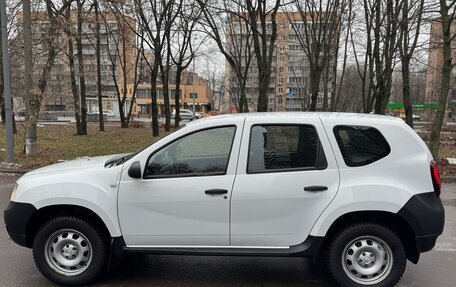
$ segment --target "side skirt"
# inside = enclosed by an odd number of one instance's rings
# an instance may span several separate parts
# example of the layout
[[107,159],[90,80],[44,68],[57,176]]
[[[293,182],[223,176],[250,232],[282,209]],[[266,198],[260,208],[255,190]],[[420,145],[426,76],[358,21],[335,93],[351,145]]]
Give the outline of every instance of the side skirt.
[[[320,249],[323,241],[323,237],[319,237],[309,236],[302,244],[286,247],[268,247],[262,246],[258,247],[252,246],[232,246],[221,247],[217,246],[192,246],[188,247],[184,246],[180,247],[176,246],[126,246],[126,245],[122,237],[113,238],[111,244],[111,252],[110,261],[112,261],[123,254],[128,253],[156,254],[177,255],[193,255],[216,256],[253,256],[276,257],[315,257],[319,255]],[[110,266],[115,264],[109,264]]]

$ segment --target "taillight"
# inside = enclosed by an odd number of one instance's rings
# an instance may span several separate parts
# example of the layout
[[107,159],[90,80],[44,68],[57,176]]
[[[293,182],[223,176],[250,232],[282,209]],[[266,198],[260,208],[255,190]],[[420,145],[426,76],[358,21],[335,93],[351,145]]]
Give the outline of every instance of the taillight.
[[441,180],[439,172],[436,164],[434,160],[432,160],[430,164],[431,175],[434,189],[434,191],[437,197],[439,197],[441,193]]

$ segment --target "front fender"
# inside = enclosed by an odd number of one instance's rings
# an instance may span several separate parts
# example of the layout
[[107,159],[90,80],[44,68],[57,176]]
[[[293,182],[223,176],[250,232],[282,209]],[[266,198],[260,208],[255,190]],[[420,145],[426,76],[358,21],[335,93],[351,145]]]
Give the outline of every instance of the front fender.
[[18,181],[18,188],[15,196],[14,201],[32,204],[38,210],[45,207],[59,205],[68,205],[81,206],[91,210],[100,217],[105,224],[111,236],[114,237],[121,236],[121,231],[118,219],[117,210],[117,204],[118,184],[121,168],[117,168],[93,170],[89,171],[76,171],[63,173],[58,175],[54,174],[48,175],[45,174],[26,176]]

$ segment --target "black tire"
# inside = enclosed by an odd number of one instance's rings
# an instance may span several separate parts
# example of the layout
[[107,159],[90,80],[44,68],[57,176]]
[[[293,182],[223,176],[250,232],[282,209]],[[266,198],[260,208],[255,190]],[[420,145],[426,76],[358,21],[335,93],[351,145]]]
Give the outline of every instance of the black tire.
[[[94,281],[102,271],[105,265],[107,251],[104,241],[95,228],[83,220],[75,217],[62,216],[53,219],[45,223],[37,233],[33,243],[33,255],[36,265],[39,270],[46,278],[55,283],[61,285],[84,285]],[[77,264],[75,267],[69,265]],[[60,263],[65,262],[66,266]]]
[[[406,256],[403,244],[399,237],[390,229],[384,226],[372,223],[361,223],[350,225],[335,235],[331,240],[326,251],[326,262],[329,272],[334,280],[341,286],[350,286],[354,287],[365,286],[386,287],[395,286],[402,276],[406,266]],[[367,275],[362,275],[364,271]]]

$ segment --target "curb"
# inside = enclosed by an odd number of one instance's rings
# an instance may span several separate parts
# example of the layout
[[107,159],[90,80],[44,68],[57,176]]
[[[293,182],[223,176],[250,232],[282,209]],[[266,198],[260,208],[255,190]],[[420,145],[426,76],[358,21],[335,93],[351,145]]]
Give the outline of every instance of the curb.
[[16,174],[20,174],[22,175],[32,170],[16,169],[0,169],[0,173]]
[[456,176],[442,176],[441,178],[442,182],[447,183],[456,183]]

